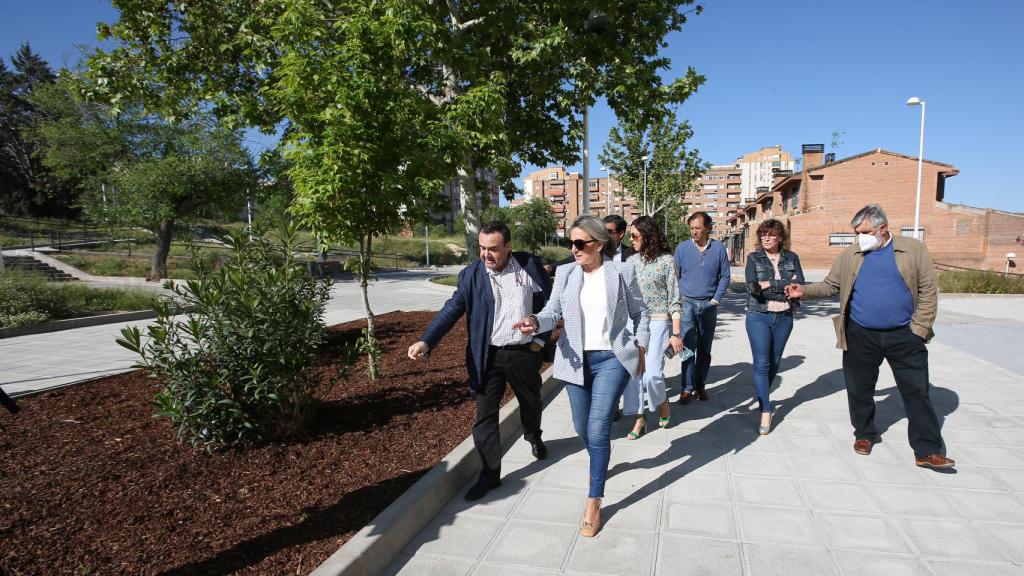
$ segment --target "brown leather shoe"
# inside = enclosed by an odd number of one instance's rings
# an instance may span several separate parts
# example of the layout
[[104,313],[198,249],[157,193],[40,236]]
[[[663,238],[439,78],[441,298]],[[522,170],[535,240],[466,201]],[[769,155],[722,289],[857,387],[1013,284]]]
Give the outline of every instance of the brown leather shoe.
[[955,466],[955,461],[940,454],[935,453],[924,457],[917,457],[915,461],[916,465],[920,467],[936,469],[943,469]]
[[872,441],[867,439],[859,439],[854,442],[853,448],[856,453],[863,455],[870,455],[872,448]]
[[693,393],[685,391],[680,394],[678,401],[681,404],[689,404],[693,396]]
[[708,400],[708,396],[705,390],[703,388],[697,390],[696,393],[697,396],[700,401],[706,401]]

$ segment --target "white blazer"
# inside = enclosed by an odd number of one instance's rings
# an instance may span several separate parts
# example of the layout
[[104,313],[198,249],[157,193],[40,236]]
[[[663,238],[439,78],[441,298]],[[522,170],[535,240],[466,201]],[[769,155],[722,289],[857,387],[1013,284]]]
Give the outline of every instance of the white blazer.
[[[543,310],[536,315],[539,327],[536,331],[541,334],[555,328],[560,318],[565,321],[556,345],[553,377],[565,382],[582,386],[584,382],[583,367],[583,315],[580,300],[583,278],[582,268],[576,262],[558,266],[551,296]],[[612,351],[631,375],[635,375],[639,362],[639,347],[647,348],[649,343],[649,312],[636,281],[632,264],[604,259],[609,326]],[[633,323],[632,333],[626,329],[629,319]]]

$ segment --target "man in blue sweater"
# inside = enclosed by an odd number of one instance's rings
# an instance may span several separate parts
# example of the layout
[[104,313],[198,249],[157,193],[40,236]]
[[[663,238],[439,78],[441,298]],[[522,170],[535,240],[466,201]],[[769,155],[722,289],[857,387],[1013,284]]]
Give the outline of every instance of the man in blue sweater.
[[932,329],[937,313],[937,279],[932,260],[924,244],[913,238],[893,235],[890,231],[886,214],[878,204],[871,204],[858,211],[851,222],[858,241],[840,254],[824,281],[802,286],[793,283],[786,290],[790,298],[818,298],[839,295],[840,310],[835,322],[837,346],[843,350],[843,366],[851,422],[855,434],[854,452],[867,456],[880,437],[874,421],[875,409],[874,394],[882,360],[889,362],[907,414],[909,442],[914,451],[916,466],[936,469],[953,467],[955,462],[946,456],[938,418],[929,394],[928,355],[926,344],[934,334]]
[[706,401],[705,384],[711,361],[711,351],[717,320],[717,307],[724,296],[730,280],[730,269],[726,249],[722,243],[709,238],[713,219],[705,212],[695,212],[688,219],[691,239],[680,243],[676,248],[674,257],[680,274],[679,283],[683,304],[681,328],[683,332],[682,339],[685,347],[694,351],[695,355],[684,362],[682,369],[684,374],[683,387],[679,402],[687,405],[695,394],[702,401]]

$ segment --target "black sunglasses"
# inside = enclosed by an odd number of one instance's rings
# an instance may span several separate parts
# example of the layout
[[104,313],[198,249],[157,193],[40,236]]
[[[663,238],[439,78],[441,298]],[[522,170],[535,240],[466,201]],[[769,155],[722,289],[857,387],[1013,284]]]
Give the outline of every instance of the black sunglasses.
[[598,241],[594,239],[588,240],[575,239],[571,243],[571,245],[576,248],[577,251],[583,251],[587,244]]

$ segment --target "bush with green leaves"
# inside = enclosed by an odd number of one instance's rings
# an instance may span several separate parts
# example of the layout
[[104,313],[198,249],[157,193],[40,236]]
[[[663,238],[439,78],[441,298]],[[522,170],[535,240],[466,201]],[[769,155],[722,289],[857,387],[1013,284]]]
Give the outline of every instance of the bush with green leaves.
[[0,275],[0,328],[12,328],[45,322],[53,319],[70,317],[72,313],[65,301],[53,297],[44,277],[15,270],[9,270]]
[[[235,233],[225,239],[234,254],[215,270],[198,258],[194,260],[196,279],[174,288],[174,296],[161,304],[156,322],[148,328],[146,341],[138,328],[125,328],[118,343],[141,356],[139,365],[163,383],[156,397],[157,415],[170,418],[177,430],[179,440],[210,447],[255,445],[296,431],[310,407],[317,381],[310,369],[326,334],[323,318],[330,282],[311,278],[294,255],[298,249],[296,228],[284,225],[275,241]],[[173,317],[172,305],[195,307],[193,311],[181,317]]]
[[995,294],[1024,294],[1024,277],[1013,275],[1007,275],[993,271],[969,270],[950,270],[939,272],[939,288],[942,293],[972,293]]

